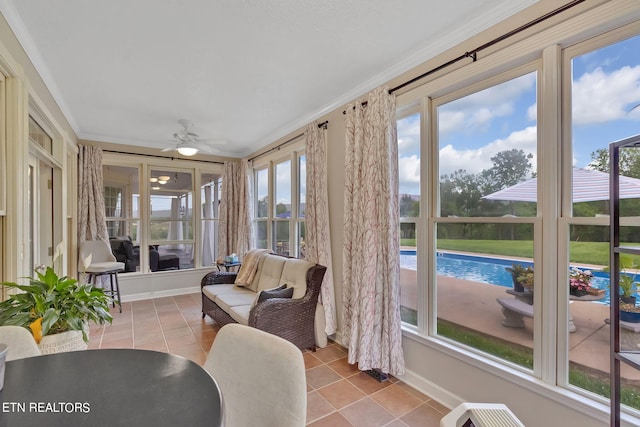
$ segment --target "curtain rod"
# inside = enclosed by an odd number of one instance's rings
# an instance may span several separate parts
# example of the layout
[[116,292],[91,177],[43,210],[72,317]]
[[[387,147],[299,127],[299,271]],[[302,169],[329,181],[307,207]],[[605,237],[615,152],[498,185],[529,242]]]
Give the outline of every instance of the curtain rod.
[[[575,0],[566,4],[543,15],[492,40],[453,59],[411,79],[401,84],[390,89],[389,95],[434,73],[452,65],[466,58],[472,58],[472,62],[477,62],[477,53],[483,50],[507,39],[548,19],[549,19],[584,2],[586,0]],[[368,104],[365,100],[362,104],[363,108]],[[346,114],[346,109],[343,113]]]
[[130,155],[149,157],[174,160],[185,160],[189,161],[209,163],[220,164],[224,165],[226,162],[215,161],[211,161],[195,159],[185,159],[165,156],[139,153],[135,153],[120,151],[103,149],[103,152]]
[[[271,152],[280,150],[280,148],[298,139],[303,136],[304,136],[304,133],[301,133],[289,139],[270,149],[253,157],[247,160],[250,162]],[[329,122],[328,121],[324,121],[324,122],[318,124],[318,128],[327,128]]]

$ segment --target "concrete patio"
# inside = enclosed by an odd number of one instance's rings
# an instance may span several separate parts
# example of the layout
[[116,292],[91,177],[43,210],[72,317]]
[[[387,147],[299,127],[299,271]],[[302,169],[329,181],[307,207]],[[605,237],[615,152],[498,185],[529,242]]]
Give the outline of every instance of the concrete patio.
[[[510,288],[443,276],[437,276],[438,317],[473,330],[530,348],[533,346],[533,319],[524,317],[525,328],[510,328],[502,325],[503,317],[501,307],[495,299],[499,297],[511,297],[505,292]],[[573,301],[569,306],[577,330],[569,335],[569,355],[570,361],[596,371],[606,376],[609,372],[609,325],[604,322],[609,316],[609,306],[601,303]],[[417,288],[415,271],[401,268],[401,305],[415,310],[416,292]],[[623,365],[622,377],[633,382],[637,381],[640,387],[640,372]],[[631,337],[636,351],[640,342],[640,333],[636,341],[635,334],[628,333],[623,339]]]

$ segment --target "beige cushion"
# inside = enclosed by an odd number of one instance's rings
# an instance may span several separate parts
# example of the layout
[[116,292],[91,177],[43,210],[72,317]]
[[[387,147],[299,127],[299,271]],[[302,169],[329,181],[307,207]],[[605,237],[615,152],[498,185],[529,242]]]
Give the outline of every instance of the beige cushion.
[[251,306],[255,298],[255,293],[248,291],[244,292],[235,292],[218,295],[216,297],[215,302],[221,309],[230,314],[231,307],[243,305],[247,305]]
[[202,288],[202,293],[208,297],[212,301],[214,301],[216,296],[220,294],[233,292],[234,290],[239,288],[233,284],[217,284],[215,285],[207,285]]
[[256,292],[277,287],[281,284],[280,280],[285,262],[287,259],[283,257],[274,255],[265,255],[260,263],[256,277],[258,279]]
[[306,275],[308,270],[316,264],[300,259],[287,259],[284,265],[280,279],[276,285],[281,285],[285,284],[289,287],[294,287],[293,299],[297,299],[302,298],[306,292]]
[[248,325],[249,314],[252,307],[251,305],[242,305],[231,307],[228,313],[234,320],[240,324],[244,325]]

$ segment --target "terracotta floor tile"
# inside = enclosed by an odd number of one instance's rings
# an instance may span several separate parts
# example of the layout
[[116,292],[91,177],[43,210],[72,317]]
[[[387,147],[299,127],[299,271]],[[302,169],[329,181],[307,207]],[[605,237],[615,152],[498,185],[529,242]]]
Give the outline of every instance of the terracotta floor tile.
[[384,427],[408,427],[407,424],[402,421],[398,419],[395,419],[394,421],[389,424],[388,424]]
[[441,419],[444,415],[432,407],[426,404],[423,404],[416,409],[401,417],[400,419],[410,427],[439,427]]
[[115,340],[103,340],[100,346],[101,349],[112,348],[133,348],[133,340],[134,339],[130,338],[129,339]]
[[201,350],[201,346],[199,342],[194,335],[190,333],[190,334],[186,335],[182,335],[173,337],[169,337],[165,335],[165,337],[167,344],[170,349],[173,349],[180,346],[192,345],[197,346],[197,348]]
[[307,423],[312,422],[328,415],[336,411],[334,407],[328,402],[317,392],[314,391],[307,394]]
[[323,362],[321,361],[310,352],[303,352],[303,357],[305,365],[305,369],[310,369],[318,366],[323,364]]
[[144,334],[138,334],[134,335],[134,344],[137,348],[141,345],[151,343],[160,342],[166,346],[165,338],[161,331],[157,331],[159,332]]
[[133,339],[133,330],[115,330],[113,331],[106,331],[102,336],[102,341],[113,341],[127,339]]
[[440,403],[432,399],[427,398],[429,399],[426,402],[426,404],[432,407],[438,411],[443,414],[447,414],[451,411],[446,407]]
[[346,418],[339,413],[336,412],[329,415],[307,425],[314,427],[351,427],[352,425]]
[[139,344],[134,344],[134,348],[139,349],[156,351],[163,352],[167,353],[168,351],[167,345],[166,345],[163,340],[162,342],[158,341],[152,341],[147,343]]
[[375,402],[369,398],[365,398],[341,410],[340,413],[352,424],[357,427],[374,427],[383,426],[394,420],[395,417]]
[[364,393],[349,382],[343,379],[335,383],[328,385],[317,390],[323,397],[337,409],[341,409],[365,397]]
[[388,381],[380,382],[363,372],[358,373],[358,374],[348,377],[348,381],[352,382],[353,384],[367,394],[372,394],[384,388],[388,387],[392,384]]
[[407,384],[400,381],[396,384],[400,387],[404,389],[412,394],[416,397],[425,402],[430,399],[429,397],[412,387]]
[[165,329],[163,326],[163,329],[165,337],[170,338],[183,336],[188,335],[194,335],[194,334],[191,328],[186,325],[180,328]]
[[[317,427],[372,426],[384,425],[388,427],[438,426],[440,419],[450,410],[392,376],[389,381],[382,383],[359,371],[357,365],[347,364],[347,351],[337,343],[331,342],[328,346],[315,352],[305,351],[303,355],[307,377],[307,424]],[[172,353],[186,358],[200,365],[204,364],[211,345],[220,327],[209,317],[201,318],[201,297],[199,293],[123,303],[123,312],[112,309],[113,323],[109,325],[91,325],[89,348],[131,348]]]
[[351,376],[360,372],[356,364],[349,364],[346,357],[341,358],[326,364],[342,376],[346,378]]
[[370,396],[372,399],[396,417],[402,416],[415,409],[424,402],[406,390],[394,384]]
[[320,388],[332,383],[339,381],[341,378],[339,375],[329,368],[323,365],[318,367],[312,368],[306,371],[307,383],[312,387],[316,389]]
[[315,356],[320,360],[326,363],[342,358],[344,358],[347,354],[346,350],[336,344],[331,344],[324,348],[320,348],[315,352]]

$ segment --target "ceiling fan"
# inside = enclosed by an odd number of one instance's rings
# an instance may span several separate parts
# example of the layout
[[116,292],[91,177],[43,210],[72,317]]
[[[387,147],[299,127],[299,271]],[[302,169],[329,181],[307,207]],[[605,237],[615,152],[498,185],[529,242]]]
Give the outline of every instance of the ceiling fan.
[[193,124],[191,121],[185,119],[181,119],[177,121],[183,128],[173,134],[173,144],[163,149],[163,152],[176,150],[180,154],[186,156],[192,156],[201,151],[208,153],[212,153],[213,149],[205,143],[205,141],[200,140],[199,135],[191,131],[190,129]]

